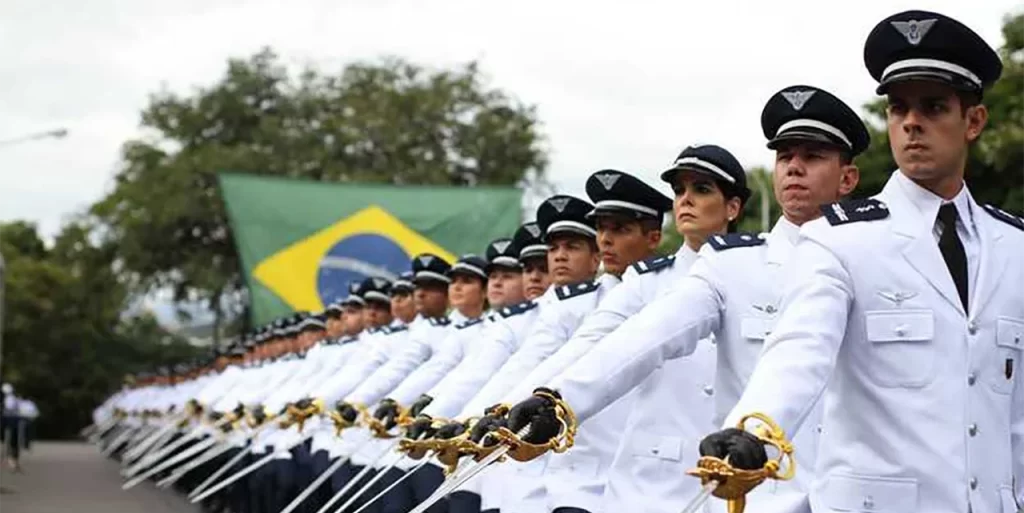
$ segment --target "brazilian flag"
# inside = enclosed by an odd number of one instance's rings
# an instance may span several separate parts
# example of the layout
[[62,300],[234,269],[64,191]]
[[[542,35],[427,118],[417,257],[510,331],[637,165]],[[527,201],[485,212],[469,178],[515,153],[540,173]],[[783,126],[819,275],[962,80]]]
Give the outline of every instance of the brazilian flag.
[[261,324],[296,310],[316,311],[347,295],[348,282],[370,276],[393,278],[408,270],[411,257],[427,251],[451,261],[466,253],[482,254],[488,242],[496,238],[511,235],[521,221],[521,191],[512,187],[482,187],[404,186],[319,182],[221,172],[219,180],[234,237],[250,292],[253,322]]

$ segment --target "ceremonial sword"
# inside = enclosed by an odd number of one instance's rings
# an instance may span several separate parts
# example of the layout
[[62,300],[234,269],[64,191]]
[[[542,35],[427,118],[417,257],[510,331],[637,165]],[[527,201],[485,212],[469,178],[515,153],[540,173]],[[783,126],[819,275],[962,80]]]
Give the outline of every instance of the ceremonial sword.
[[261,459],[257,461],[197,496],[189,500],[192,503],[196,503],[210,496],[247,475],[276,457],[277,455],[285,453],[312,437],[314,433],[311,431],[298,440],[282,448],[269,453]]

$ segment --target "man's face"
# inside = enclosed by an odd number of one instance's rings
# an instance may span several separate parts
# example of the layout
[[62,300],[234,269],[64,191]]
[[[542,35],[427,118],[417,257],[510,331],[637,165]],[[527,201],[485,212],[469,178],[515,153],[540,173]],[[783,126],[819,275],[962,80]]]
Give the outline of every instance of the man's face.
[[677,232],[687,238],[703,241],[714,234],[727,231],[730,220],[737,218],[742,207],[739,197],[727,198],[714,179],[704,174],[689,170],[683,170],[672,176],[672,187],[674,192],[673,213]]
[[538,298],[546,291],[551,282],[550,276],[548,270],[546,256],[536,256],[527,258],[521,260],[523,267],[523,272],[522,276],[523,284],[523,292],[526,299],[531,300]]
[[593,240],[584,236],[571,233],[557,233],[548,239],[548,267],[553,283],[560,286],[592,279],[596,273],[600,262],[600,257]]
[[399,319],[403,322],[407,323],[412,321],[415,316],[416,312],[415,304],[411,293],[403,292],[393,292],[391,298],[391,312],[393,317]]
[[831,203],[852,192],[859,180],[859,172],[855,165],[842,163],[841,152],[833,147],[819,143],[795,141],[781,144],[776,148],[776,158],[773,181],[775,195],[787,219],[798,225],[821,216],[820,205]]
[[645,230],[640,221],[620,216],[600,216],[597,220],[597,241],[600,252],[600,257],[606,272],[616,276],[621,276],[629,266],[650,256],[657,247],[661,239],[661,230]]
[[951,87],[928,81],[906,81],[890,85],[888,91],[887,122],[891,151],[898,166],[910,178],[925,185],[946,180],[955,180],[959,186],[967,157],[969,144],[978,138],[987,121],[987,110],[982,104],[964,108],[959,97]]
[[448,287],[446,283],[430,281],[422,281],[415,285],[413,297],[417,312],[427,317],[439,317],[444,315],[447,310],[448,300],[447,295]]
[[467,308],[472,309],[481,307],[484,300],[483,281],[478,277],[458,273],[452,276],[452,281],[448,287],[448,300],[453,308],[461,310]]
[[364,309],[368,322],[368,326],[378,328],[390,324],[392,319],[390,303],[382,303],[375,301],[367,301],[367,305]]
[[364,328],[363,307],[354,305],[347,305],[343,307],[344,311],[343,319],[345,327],[344,331],[346,335],[355,335],[361,332]]
[[499,308],[516,304],[523,301],[524,297],[523,280],[523,273],[520,271],[496,267],[488,274],[487,289],[487,300],[492,308]]
[[328,316],[326,324],[327,326],[327,336],[332,338],[336,338],[342,336],[345,332],[344,328],[344,324],[341,317]]

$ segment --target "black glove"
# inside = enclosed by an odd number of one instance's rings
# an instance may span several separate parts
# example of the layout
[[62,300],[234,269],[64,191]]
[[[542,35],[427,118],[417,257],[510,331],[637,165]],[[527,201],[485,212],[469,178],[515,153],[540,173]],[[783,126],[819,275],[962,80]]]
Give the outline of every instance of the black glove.
[[432,402],[433,398],[429,395],[423,394],[411,405],[410,410],[410,416],[415,418],[419,416],[423,409],[424,409]]
[[[561,425],[555,413],[555,403],[550,398],[534,395],[512,407],[508,415],[508,428],[516,434],[526,425],[530,425],[529,432],[521,439],[529,443],[536,444],[547,443],[560,433]],[[557,392],[544,388],[538,388],[535,392],[543,391],[560,398]]]
[[295,407],[300,410],[305,410],[309,408],[312,404],[313,400],[308,398],[304,398],[294,403]]
[[451,439],[463,434],[466,430],[466,426],[462,423],[457,421],[451,421],[437,429],[435,436],[436,438],[446,440]]
[[265,410],[262,406],[258,406],[252,409],[252,415],[255,421],[260,424],[264,422],[266,418],[266,414]]
[[336,409],[340,416],[348,423],[354,423],[358,417],[359,413],[357,409],[352,405],[343,401],[339,401],[336,405]]
[[385,429],[389,430],[396,426],[397,424],[396,420],[399,414],[398,403],[390,399],[383,399],[374,412],[373,417],[378,420],[383,422]]
[[730,464],[738,469],[755,470],[760,469],[764,466],[768,459],[764,446],[764,442],[752,434],[743,430],[735,428],[730,428],[707,435],[699,444],[699,451],[702,456],[710,456],[723,459],[728,455]]
[[213,423],[217,422],[223,417],[223,413],[216,411],[211,411],[208,415],[208,419]]
[[[479,419],[473,427],[470,433],[470,440],[479,445],[484,438],[485,435],[502,427],[507,427],[507,419],[492,414],[488,414]],[[488,437],[483,446],[490,447],[497,444],[498,440],[494,437]]]
[[240,419],[244,416],[245,412],[245,407],[240,402],[232,412],[232,413],[236,419]]
[[420,415],[408,427],[405,437],[412,440],[423,440],[434,437],[437,431],[433,424],[433,420],[431,417],[424,415]]

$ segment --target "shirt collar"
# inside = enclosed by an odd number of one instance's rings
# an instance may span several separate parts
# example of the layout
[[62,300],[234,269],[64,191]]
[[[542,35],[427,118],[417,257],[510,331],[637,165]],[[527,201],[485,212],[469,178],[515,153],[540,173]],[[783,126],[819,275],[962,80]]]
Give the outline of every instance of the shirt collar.
[[953,203],[957,210],[958,216],[962,224],[966,229],[970,238],[977,235],[969,191],[965,182],[959,192],[951,201],[947,201],[908,178],[901,170],[895,174],[897,183],[907,199],[915,206],[922,217],[934,221],[937,217],[939,208],[946,203]]

